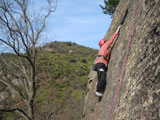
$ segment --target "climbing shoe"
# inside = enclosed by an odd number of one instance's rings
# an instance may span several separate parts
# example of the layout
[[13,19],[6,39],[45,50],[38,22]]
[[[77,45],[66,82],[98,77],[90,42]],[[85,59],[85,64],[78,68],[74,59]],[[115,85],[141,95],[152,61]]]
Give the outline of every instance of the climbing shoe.
[[103,93],[99,92],[95,92],[95,95],[98,97],[103,97]]

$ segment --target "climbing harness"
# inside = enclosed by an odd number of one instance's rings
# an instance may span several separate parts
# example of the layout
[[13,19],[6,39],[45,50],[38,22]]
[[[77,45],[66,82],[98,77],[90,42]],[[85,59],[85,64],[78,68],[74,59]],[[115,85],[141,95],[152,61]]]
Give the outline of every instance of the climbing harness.
[[103,60],[108,61],[109,59],[109,53],[106,57],[102,55],[99,55],[97,56],[101,58],[101,62],[103,62]]
[[98,55],[98,57],[100,57],[105,60],[107,61],[108,60],[108,56],[106,57],[102,55]]
[[121,84],[122,78],[124,74],[126,63],[129,53],[129,51],[131,40],[132,34],[134,30],[137,18],[139,16],[143,1],[144,0],[139,0],[139,4],[136,14],[134,18],[133,23],[130,30],[128,41],[128,45],[126,51],[125,57],[123,63],[121,71],[120,78],[116,87],[116,91],[115,91],[113,99],[110,107],[107,114],[106,120],[110,120],[109,119],[110,116],[116,101],[118,93],[119,93],[120,86]]

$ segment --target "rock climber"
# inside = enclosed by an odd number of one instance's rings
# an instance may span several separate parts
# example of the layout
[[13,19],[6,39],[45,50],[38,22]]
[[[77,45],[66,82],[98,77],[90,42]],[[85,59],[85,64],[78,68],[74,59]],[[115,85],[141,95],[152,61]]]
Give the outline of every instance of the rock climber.
[[118,26],[117,30],[116,31],[108,41],[106,43],[106,39],[101,39],[99,42],[99,44],[100,48],[98,52],[98,56],[96,60],[95,69],[97,71],[98,77],[98,81],[96,85],[96,90],[95,95],[99,97],[103,97],[103,95],[106,85],[106,75],[107,67],[107,63],[109,59],[109,57],[111,50],[111,44],[115,42],[115,39],[121,27],[122,26]]

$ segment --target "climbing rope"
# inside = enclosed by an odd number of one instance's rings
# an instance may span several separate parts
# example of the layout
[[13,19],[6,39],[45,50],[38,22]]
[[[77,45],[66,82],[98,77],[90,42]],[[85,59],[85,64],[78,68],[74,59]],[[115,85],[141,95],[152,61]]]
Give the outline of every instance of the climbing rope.
[[129,35],[128,42],[128,43],[125,56],[122,67],[121,71],[120,78],[116,87],[116,89],[112,102],[107,114],[106,120],[110,120],[109,119],[110,116],[116,101],[119,91],[123,75],[124,75],[125,68],[127,59],[129,54],[129,50],[132,36],[132,34],[134,30],[137,18],[139,16],[142,5],[143,0],[139,0],[139,7],[138,8],[132,24]]

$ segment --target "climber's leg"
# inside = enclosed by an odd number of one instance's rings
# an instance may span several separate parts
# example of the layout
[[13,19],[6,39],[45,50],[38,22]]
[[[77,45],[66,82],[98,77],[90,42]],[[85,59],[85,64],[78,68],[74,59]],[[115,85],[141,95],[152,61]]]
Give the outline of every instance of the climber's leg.
[[106,68],[104,64],[102,63],[97,63],[96,68],[98,76],[98,82],[96,88],[96,92],[98,92],[103,93],[105,89],[106,85]]

